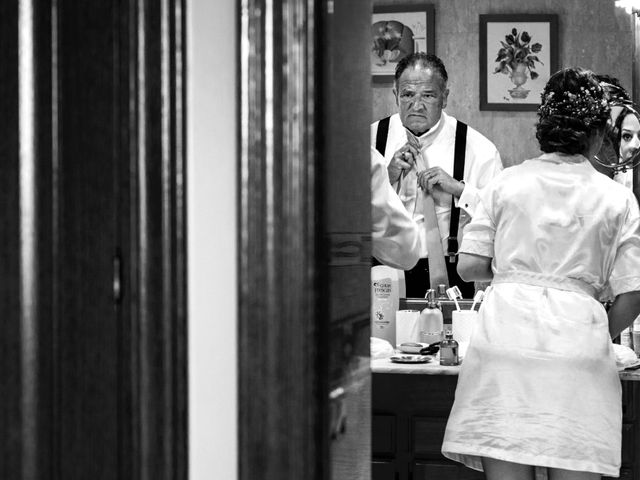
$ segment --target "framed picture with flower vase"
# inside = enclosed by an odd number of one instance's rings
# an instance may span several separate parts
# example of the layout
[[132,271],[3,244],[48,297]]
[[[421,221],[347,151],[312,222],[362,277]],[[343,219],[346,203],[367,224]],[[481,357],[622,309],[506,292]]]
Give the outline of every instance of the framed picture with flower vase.
[[397,63],[406,56],[415,52],[435,53],[435,33],[434,6],[430,4],[412,4],[408,5],[396,4],[397,5],[374,6],[372,18],[371,69],[373,82],[391,82],[394,76]]
[[535,111],[540,103],[540,95],[548,79],[558,68],[558,24],[557,15],[551,14],[480,14],[480,60],[480,110],[507,111]]

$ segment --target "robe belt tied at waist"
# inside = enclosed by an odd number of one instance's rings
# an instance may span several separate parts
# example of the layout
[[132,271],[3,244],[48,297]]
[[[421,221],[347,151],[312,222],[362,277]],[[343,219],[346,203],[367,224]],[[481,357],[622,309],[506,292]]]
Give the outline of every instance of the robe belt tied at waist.
[[593,286],[581,280],[567,277],[528,271],[509,271],[494,274],[491,284],[504,283],[518,283],[551,288],[581,293],[597,298],[597,291]]

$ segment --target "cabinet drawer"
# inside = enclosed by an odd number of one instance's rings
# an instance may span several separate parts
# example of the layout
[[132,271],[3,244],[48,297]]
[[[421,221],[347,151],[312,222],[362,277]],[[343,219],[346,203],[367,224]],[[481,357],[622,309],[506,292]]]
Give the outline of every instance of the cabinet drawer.
[[636,454],[635,449],[634,429],[634,425],[630,423],[623,423],[622,430],[622,445],[621,460],[623,465],[629,465],[634,463],[634,458]]
[[413,480],[485,480],[484,473],[473,470],[457,464],[444,462],[414,462],[412,466],[413,468]]
[[416,455],[440,455],[442,443],[446,426],[447,420],[443,418],[419,417],[411,418],[412,450]]
[[638,391],[637,382],[633,381],[622,381],[622,403],[623,419],[626,421],[633,421],[635,418],[634,397],[638,398],[637,397]]
[[[620,471],[620,476],[616,478],[618,479],[616,480],[634,480],[633,471],[632,469],[628,468],[621,468]],[[604,476],[603,475],[602,480],[615,480],[613,479],[617,477],[608,477]]]
[[374,460],[372,464],[371,480],[397,480],[396,472],[395,463],[391,461],[384,461]]
[[430,462],[417,462],[413,464],[413,480],[458,480],[458,466],[450,464]]
[[396,448],[396,417],[392,415],[382,415],[374,414],[372,418],[372,435],[371,442],[373,455],[391,455],[395,454]]

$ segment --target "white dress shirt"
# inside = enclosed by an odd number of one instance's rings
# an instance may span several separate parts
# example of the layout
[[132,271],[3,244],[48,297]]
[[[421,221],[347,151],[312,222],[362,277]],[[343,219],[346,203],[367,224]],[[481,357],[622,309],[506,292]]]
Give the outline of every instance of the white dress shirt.
[[[465,164],[463,178],[465,185],[462,195],[455,203],[461,208],[459,227],[460,233],[473,215],[477,201],[478,192],[503,168],[500,156],[494,144],[473,128],[468,126],[465,155]],[[430,167],[440,166],[447,174],[453,176],[455,136],[457,122],[455,118],[443,112],[439,122],[427,132],[418,138],[422,147],[422,157],[417,164],[417,171],[422,171]],[[412,169],[402,180],[398,193],[406,209],[420,226],[421,250],[421,258],[427,257],[427,250],[425,234],[423,226],[424,218],[418,190],[416,169]],[[396,151],[406,144],[408,132],[402,124],[399,114],[393,114],[390,119],[388,135],[384,157],[388,165]],[[446,253],[451,209],[451,194],[440,193],[434,195],[438,223],[444,250]],[[375,148],[378,121],[371,125],[371,143]]]
[[386,160],[372,147],[371,156],[372,161],[371,168],[372,228],[372,253],[375,258],[385,265],[395,268],[405,270],[411,269],[417,262],[420,254],[420,250],[418,226],[408,213],[389,181]]

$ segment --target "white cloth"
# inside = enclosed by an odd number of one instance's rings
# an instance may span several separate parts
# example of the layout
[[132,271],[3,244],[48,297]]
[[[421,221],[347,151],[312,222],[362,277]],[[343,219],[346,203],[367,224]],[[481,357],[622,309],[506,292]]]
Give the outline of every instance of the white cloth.
[[[473,128],[468,127],[467,134],[465,164],[463,178],[465,182],[465,188],[457,203],[461,210],[459,227],[463,228],[473,214],[477,200],[478,191],[482,188],[503,168],[500,156],[494,144]],[[422,171],[429,167],[439,166],[447,173],[453,177],[455,134],[457,122],[455,118],[443,112],[438,124],[418,138],[422,146],[422,156],[429,165],[419,162],[417,171]],[[399,195],[406,208],[421,227],[424,220],[421,202],[417,201],[418,193],[416,169],[412,169],[401,182]],[[390,119],[387,141],[384,156],[388,165],[396,151],[407,143],[407,131],[402,124],[399,114],[393,114]],[[437,218],[444,249],[446,253],[451,207],[451,195],[447,194],[434,195]],[[427,249],[424,228],[420,228],[421,244],[421,258],[427,258]],[[371,125],[371,143],[375,146],[378,125],[379,121]]]
[[442,449],[444,455],[478,470],[482,469],[479,457],[485,456],[512,462],[618,476],[621,448],[621,388],[605,310],[595,297],[608,283],[615,295],[640,289],[640,223],[638,205],[631,191],[596,171],[583,156],[546,154],[505,170],[484,190],[473,219],[466,229],[460,251],[492,258],[493,282],[486,293],[460,374],[453,407],[447,426]]
[[371,168],[372,227],[372,254],[381,263],[397,269],[406,270],[411,269],[418,262],[420,250],[418,226],[408,213],[390,184],[385,161],[379,152],[372,148],[371,157],[372,161]]

